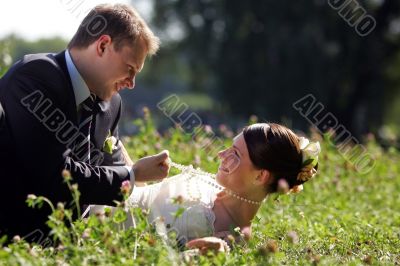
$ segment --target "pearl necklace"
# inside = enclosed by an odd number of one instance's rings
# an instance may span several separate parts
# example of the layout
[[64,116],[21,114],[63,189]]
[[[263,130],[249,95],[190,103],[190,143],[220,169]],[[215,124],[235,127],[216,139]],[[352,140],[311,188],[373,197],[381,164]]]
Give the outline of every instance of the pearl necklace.
[[187,173],[192,176],[198,176],[200,180],[209,185],[213,187],[222,191],[223,190],[229,195],[241,201],[255,205],[262,205],[260,204],[264,201],[255,201],[247,199],[238,195],[232,191],[216,183],[205,179],[203,176],[207,176],[213,179],[215,179],[215,174],[212,174],[204,171],[198,168],[194,169],[192,165],[187,166],[175,163],[171,161],[168,163],[182,172]]

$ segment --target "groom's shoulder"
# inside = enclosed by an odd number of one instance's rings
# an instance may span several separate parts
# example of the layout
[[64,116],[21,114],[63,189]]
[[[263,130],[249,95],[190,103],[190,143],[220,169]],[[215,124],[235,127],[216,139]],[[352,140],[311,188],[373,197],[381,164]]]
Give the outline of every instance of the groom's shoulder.
[[28,54],[24,55],[20,61],[21,61],[21,64],[25,64],[33,62],[44,62],[51,63],[51,64],[55,62],[55,54],[53,53],[38,53],[34,54]]
[[56,77],[59,75],[64,75],[64,74],[60,65],[56,58],[56,54],[52,53],[39,53],[35,54],[29,54],[25,55],[9,69],[10,74],[27,74],[33,76],[37,76],[38,78],[47,77]]
[[71,86],[69,76],[63,61],[65,55],[64,52],[59,54],[50,53],[30,54],[24,56],[11,67],[0,80],[0,93],[3,91],[18,91],[17,88],[25,88],[22,90],[33,89],[39,89],[48,96],[52,96],[52,99],[61,99],[65,96],[66,88]]
[[39,53],[37,54],[28,54],[23,56],[21,60],[20,60],[15,64],[20,68],[28,68],[32,67],[36,69],[39,67],[49,68],[52,69],[59,70],[60,68],[58,61],[56,59],[56,54],[52,53]]

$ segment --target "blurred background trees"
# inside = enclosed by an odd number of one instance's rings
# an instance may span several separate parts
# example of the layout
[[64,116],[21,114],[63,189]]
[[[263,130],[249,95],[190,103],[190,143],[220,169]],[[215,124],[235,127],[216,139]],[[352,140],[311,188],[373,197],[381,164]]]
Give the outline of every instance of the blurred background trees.
[[[395,0],[367,0],[358,2],[376,21],[376,27],[369,35],[362,37],[328,4],[328,0],[267,1],[209,0],[160,0],[151,2],[147,18],[162,40],[162,48],[157,56],[149,60],[137,82],[137,89],[133,92],[123,92],[126,122],[137,115],[145,104],[155,111],[157,102],[174,92],[208,124],[224,123],[234,127],[244,125],[250,115],[256,115],[260,121],[283,122],[290,127],[305,130],[311,125],[291,106],[295,101],[311,92],[325,107],[326,111],[332,112],[345,127],[358,137],[368,132],[387,134],[392,129],[398,130],[400,123],[400,2]],[[65,48],[66,41],[58,38],[28,42],[13,35],[0,43],[8,42],[9,55],[16,60],[26,53],[60,51]],[[161,115],[157,121],[161,126],[169,121]],[[137,5],[146,0],[132,1],[133,6]],[[130,132],[129,125],[122,130]]]
[[178,0],[176,1],[155,1],[154,23],[161,31],[167,29],[171,23],[182,27],[183,36],[173,48],[174,54],[187,59],[187,66],[190,72],[190,88],[194,91],[201,91],[211,95],[231,113],[236,116],[247,116],[255,114],[267,121],[278,121],[285,120],[297,128],[304,128],[308,126],[306,121],[292,108],[292,103],[310,92],[354,134],[359,135],[371,131],[375,132],[385,123],[400,124],[398,109],[400,86],[400,1],[357,1],[376,21],[376,26],[372,33],[361,38],[325,0],[273,1],[254,1],[200,0],[190,1]]

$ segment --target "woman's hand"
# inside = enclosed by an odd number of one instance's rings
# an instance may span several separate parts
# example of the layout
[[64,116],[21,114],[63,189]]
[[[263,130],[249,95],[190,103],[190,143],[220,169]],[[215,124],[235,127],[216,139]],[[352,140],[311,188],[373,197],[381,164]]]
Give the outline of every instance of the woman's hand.
[[227,243],[223,240],[219,238],[215,237],[203,237],[205,238],[200,238],[189,241],[186,245],[189,248],[198,248],[201,254],[203,255],[207,254],[208,251],[221,252],[227,252],[231,251]]

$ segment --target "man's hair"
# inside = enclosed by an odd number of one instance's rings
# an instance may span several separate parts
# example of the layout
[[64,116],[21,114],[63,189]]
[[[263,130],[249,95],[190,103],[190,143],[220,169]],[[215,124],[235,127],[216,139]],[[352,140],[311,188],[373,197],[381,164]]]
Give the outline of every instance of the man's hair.
[[136,41],[140,39],[144,41],[149,55],[153,55],[158,51],[160,42],[140,15],[133,7],[123,4],[102,4],[93,8],[83,20],[77,31],[68,45],[68,48],[85,48],[97,40],[102,35],[109,35],[113,41],[115,49],[118,51],[125,45],[134,45]]

